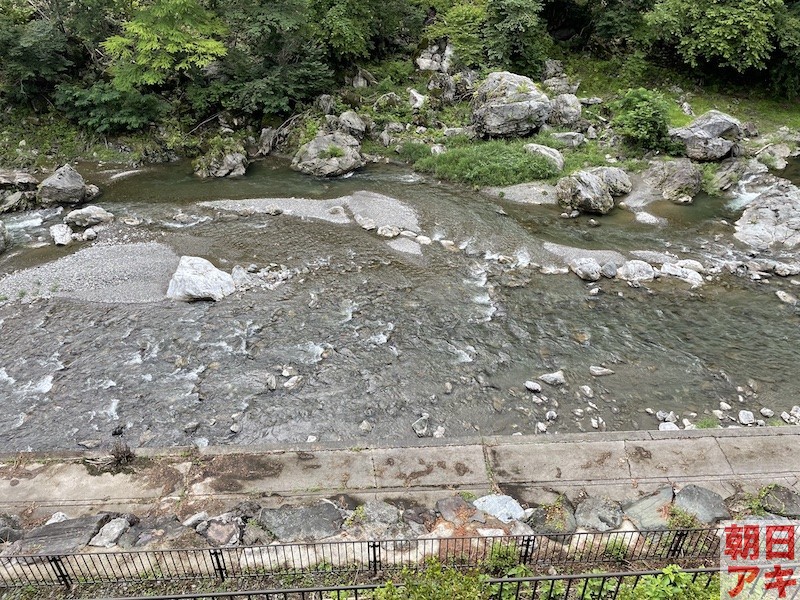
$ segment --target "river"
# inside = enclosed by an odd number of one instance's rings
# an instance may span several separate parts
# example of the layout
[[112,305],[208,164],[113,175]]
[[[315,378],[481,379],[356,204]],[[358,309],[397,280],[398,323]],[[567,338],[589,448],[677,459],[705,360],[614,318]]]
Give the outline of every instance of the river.
[[[78,449],[122,436],[132,447],[282,442],[341,441],[357,444],[416,439],[415,420],[420,433],[446,437],[658,428],[658,420],[644,409],[663,410],[697,423],[725,401],[734,420],[739,409],[785,411],[796,405],[800,384],[793,370],[800,355],[798,312],[775,297],[775,291],[796,289],[788,278],[757,281],[722,273],[696,290],[676,279],[663,278],[637,288],[613,279],[588,284],[571,274],[549,274],[563,266],[562,247],[620,252],[632,258],[638,250],[698,259],[714,273],[727,257],[745,253],[732,239],[735,214],[724,199],[701,197],[688,207],[659,202],[651,211],[669,222],[665,227],[641,224],[620,208],[590,227],[589,218],[563,219],[557,207],[514,204],[387,165],[372,165],[348,178],[320,181],[293,172],[279,159],[255,163],[241,180],[197,180],[186,163],[150,167],[131,174],[82,166],[84,175],[104,190],[97,204],[116,214],[115,224],[100,233],[98,245],[157,242],[176,254],[203,256],[227,272],[238,264],[260,273],[258,285],[217,302],[98,302],[50,285],[19,293],[0,304],[0,451]],[[417,219],[417,229],[433,240],[431,245],[394,248],[373,231],[320,219],[225,210],[202,202],[256,198],[338,199],[362,190],[384,194]],[[61,219],[50,210],[7,217],[15,246],[0,258],[0,275],[60,260],[88,243],[59,248],[45,243],[47,226]],[[524,382],[563,369],[567,384],[529,393]],[[605,365],[614,375],[592,377],[591,365]],[[454,241],[448,250],[438,240]]]

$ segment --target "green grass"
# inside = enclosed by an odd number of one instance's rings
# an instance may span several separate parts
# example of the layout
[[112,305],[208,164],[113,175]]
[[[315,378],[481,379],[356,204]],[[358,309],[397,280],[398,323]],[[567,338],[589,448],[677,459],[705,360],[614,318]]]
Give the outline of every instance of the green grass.
[[698,429],[710,429],[719,427],[720,422],[716,417],[710,416],[706,416],[696,422],[695,425]]
[[556,171],[548,161],[542,157],[528,153],[524,149],[525,140],[509,142],[502,141],[476,142],[469,146],[455,147],[440,155],[421,158],[414,163],[415,169],[433,174],[437,177],[478,186],[503,186],[550,178],[556,175]]

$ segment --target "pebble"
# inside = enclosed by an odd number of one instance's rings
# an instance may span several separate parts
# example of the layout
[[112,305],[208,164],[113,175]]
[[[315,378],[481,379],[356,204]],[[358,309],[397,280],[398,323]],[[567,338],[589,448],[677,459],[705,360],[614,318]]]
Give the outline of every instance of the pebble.
[[613,370],[604,367],[591,365],[589,370],[591,375],[597,377],[601,376],[605,376],[614,374]]
[[412,423],[412,428],[418,437],[423,437],[427,435],[428,431],[428,426],[430,415],[427,413],[422,413],[421,417]]
[[579,418],[584,416],[584,412],[583,409],[578,408],[572,410],[573,415],[574,415]]
[[444,427],[440,425],[435,429],[433,433],[433,437],[439,439],[444,437],[445,433],[445,429]]
[[307,438],[306,442],[309,443],[314,443],[318,441],[318,437],[314,435],[309,435]]
[[681,429],[674,423],[672,422],[663,422],[659,424],[659,430],[662,431],[670,431],[677,430]]
[[741,410],[738,415],[738,419],[740,424],[746,425],[750,425],[754,424],[755,420],[754,414],[750,411],[746,410]]
[[792,306],[796,306],[799,300],[793,295],[782,290],[775,291],[775,295],[783,302]]
[[594,393],[592,389],[592,388],[587,385],[582,385],[580,389],[584,396],[589,399],[594,398]]
[[760,414],[766,418],[770,418],[774,416],[774,411],[768,408],[764,407],[760,409]]
[[601,292],[601,288],[596,287],[589,289],[589,295],[593,296],[597,296]]
[[295,388],[302,383],[303,377],[299,375],[295,375],[289,379],[285,383],[284,381],[283,387],[290,390]]
[[722,401],[719,404],[720,409],[724,411],[728,411],[731,410],[732,406],[726,402]]
[[359,425],[359,430],[364,433],[369,433],[372,429],[372,425],[369,421],[365,420],[363,420]]
[[655,413],[655,411],[651,408],[647,407],[649,408],[645,408],[645,412],[650,415],[654,415]]
[[529,391],[534,393],[538,393],[542,391],[541,385],[535,381],[529,380],[524,383],[525,388]]
[[431,238],[427,236],[421,235],[420,235],[416,237],[416,242],[421,245],[430,245],[432,242]]
[[391,225],[383,225],[377,229],[377,234],[382,237],[393,238],[399,236],[401,232],[399,228],[395,226]]
[[547,431],[547,426],[545,423],[541,422],[537,422],[536,427],[536,428],[539,433],[546,433]]
[[711,411],[713,415],[720,420],[723,420],[725,417],[724,412],[718,409],[715,409]]
[[557,412],[553,410],[548,410],[545,416],[545,417],[547,421],[553,421],[557,420],[558,416]]
[[448,395],[452,393],[453,389],[453,385],[450,381],[444,383],[444,393]]

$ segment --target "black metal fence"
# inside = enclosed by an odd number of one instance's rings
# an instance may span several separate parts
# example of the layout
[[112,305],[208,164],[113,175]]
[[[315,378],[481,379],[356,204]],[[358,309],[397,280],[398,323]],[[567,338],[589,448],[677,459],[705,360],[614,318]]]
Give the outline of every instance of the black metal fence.
[[[634,589],[647,577],[662,575],[661,571],[650,570],[646,571],[527,577],[489,579],[486,583],[491,599],[502,600],[616,600],[623,588]],[[354,600],[374,598],[375,592],[383,584],[364,584],[358,585],[223,592],[203,592],[184,594],[104,599],[109,600],[206,600],[219,599],[242,600],[312,600],[317,599]],[[709,587],[720,570],[713,568],[696,568],[682,570],[700,587]]]
[[419,568],[429,558],[435,558],[444,565],[465,568],[481,567],[485,569],[525,565],[537,572],[551,566],[572,569],[614,564],[633,566],[644,563],[649,567],[662,566],[678,560],[686,566],[718,564],[721,528],[542,535],[370,541],[349,541],[240,547],[118,551],[49,555],[24,555],[0,557],[0,582],[4,587],[116,583],[254,579],[303,574],[340,574],[355,582],[358,575],[377,575],[407,568]]

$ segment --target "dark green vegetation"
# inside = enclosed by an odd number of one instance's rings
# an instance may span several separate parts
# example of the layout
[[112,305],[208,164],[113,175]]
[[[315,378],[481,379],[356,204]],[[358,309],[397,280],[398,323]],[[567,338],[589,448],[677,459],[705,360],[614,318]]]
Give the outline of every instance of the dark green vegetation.
[[[693,90],[693,105],[698,113],[714,106],[743,118],[793,126],[800,120],[791,100],[800,92],[800,0],[491,0],[144,0],[138,3],[119,0],[0,0],[0,163],[25,165],[83,156],[114,159],[119,148],[108,140],[123,138],[128,161],[153,159],[152,152],[194,155],[209,148],[202,125],[220,113],[237,131],[278,124],[291,114],[306,110],[317,95],[334,91],[363,69],[375,77],[368,93],[351,89],[336,96],[338,109],[372,107],[363,101],[372,93],[399,92],[403,106],[378,108],[373,116],[377,123],[411,117],[404,96],[406,86],[427,84],[414,71],[413,58],[432,41],[447,36],[456,50],[457,66],[475,68],[482,74],[494,69],[506,69],[537,78],[547,57],[562,58],[572,75],[583,81],[582,93],[618,97],[609,117],[630,145],[641,150],[666,150],[665,126],[685,120],[667,89],[664,96],[640,88],[676,83]],[[413,125],[462,124],[468,119],[467,97],[453,107],[432,106]],[[500,169],[521,169],[547,177],[547,167],[511,148]],[[472,158],[466,148],[450,157],[420,161],[419,167],[447,177],[454,163]],[[456,179],[473,182],[483,177],[460,170]],[[481,153],[492,157],[498,147],[488,146]],[[748,97],[742,107],[732,97]],[[508,180],[499,173],[496,183]]]

